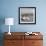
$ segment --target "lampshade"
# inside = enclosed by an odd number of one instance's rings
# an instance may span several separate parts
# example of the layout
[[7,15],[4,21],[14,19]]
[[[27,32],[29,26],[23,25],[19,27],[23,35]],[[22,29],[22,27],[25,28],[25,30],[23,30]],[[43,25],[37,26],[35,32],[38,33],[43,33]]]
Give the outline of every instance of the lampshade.
[[14,23],[14,18],[5,18],[5,25],[13,25]]

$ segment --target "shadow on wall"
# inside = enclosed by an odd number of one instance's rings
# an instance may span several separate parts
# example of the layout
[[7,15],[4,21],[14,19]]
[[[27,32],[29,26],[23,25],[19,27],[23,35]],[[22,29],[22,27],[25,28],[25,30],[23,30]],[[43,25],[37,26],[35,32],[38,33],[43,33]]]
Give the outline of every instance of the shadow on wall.
[[2,31],[2,26],[5,22],[5,17],[4,16],[0,16],[0,46],[3,46],[3,35],[4,33]]

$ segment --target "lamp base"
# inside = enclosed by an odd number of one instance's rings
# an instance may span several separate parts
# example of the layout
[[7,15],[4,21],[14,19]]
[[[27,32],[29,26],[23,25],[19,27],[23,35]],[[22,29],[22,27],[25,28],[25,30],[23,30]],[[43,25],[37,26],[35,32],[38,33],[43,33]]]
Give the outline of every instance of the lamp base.
[[9,35],[12,35],[10,34],[12,33],[8,32]]

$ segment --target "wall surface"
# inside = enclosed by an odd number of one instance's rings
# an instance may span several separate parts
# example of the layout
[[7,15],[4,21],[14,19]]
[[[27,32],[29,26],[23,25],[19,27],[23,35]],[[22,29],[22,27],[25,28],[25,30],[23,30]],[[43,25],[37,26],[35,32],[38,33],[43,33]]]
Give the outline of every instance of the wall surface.
[[[8,32],[8,26],[4,24],[4,19],[8,17],[13,17],[15,21],[13,26],[11,26],[11,32],[41,32],[45,35],[44,36],[46,36],[46,4],[46,0],[0,0],[0,34],[3,32]],[[19,10],[18,12],[19,8],[18,10],[19,7],[36,7],[36,24],[34,26],[33,24],[31,25],[32,24],[27,25],[23,24],[23,25],[18,24],[19,19],[18,21],[19,18],[18,15],[19,17]],[[43,45],[45,46],[46,42],[44,41],[45,44]],[[46,37],[43,39],[45,39],[46,40],[45,38],[46,38]],[[2,37],[1,35],[0,37]]]
[[[32,31],[36,31],[45,32],[46,30],[46,25],[45,27],[46,23],[46,20],[45,22],[46,18],[46,5],[45,7],[46,3],[46,0],[1,0],[1,10],[0,8],[1,12],[0,16],[1,20],[3,18],[9,17],[13,17],[15,20],[14,26],[11,27],[11,31],[23,31],[21,32],[27,31],[31,32]],[[36,24],[34,25],[35,24],[30,25],[32,24],[27,25],[23,24],[23,25],[18,24],[19,19],[18,21],[19,16],[18,18],[19,14],[18,10],[20,10],[18,8],[20,7],[36,7]],[[2,32],[4,32],[8,31],[8,26],[4,24],[0,26],[2,27],[1,28]]]

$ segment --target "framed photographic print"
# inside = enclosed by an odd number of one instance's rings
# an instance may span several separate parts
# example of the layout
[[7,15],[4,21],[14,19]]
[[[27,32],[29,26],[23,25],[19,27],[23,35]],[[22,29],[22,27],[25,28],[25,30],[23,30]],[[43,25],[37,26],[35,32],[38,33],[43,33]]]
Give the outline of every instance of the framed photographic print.
[[36,7],[19,7],[19,24],[36,24]]

